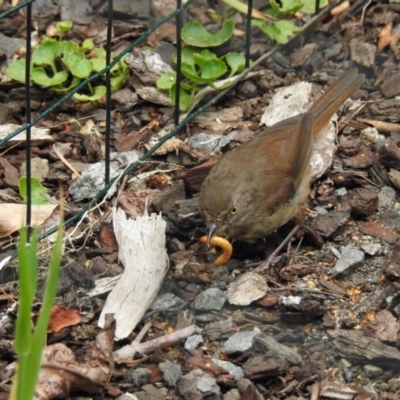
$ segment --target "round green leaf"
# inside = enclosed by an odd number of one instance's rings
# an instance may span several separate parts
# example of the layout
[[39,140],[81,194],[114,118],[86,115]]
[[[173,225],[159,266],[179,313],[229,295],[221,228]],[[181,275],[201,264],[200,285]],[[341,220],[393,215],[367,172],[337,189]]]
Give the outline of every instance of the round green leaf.
[[234,27],[234,22],[231,20],[225,20],[222,29],[215,34],[211,34],[207,31],[204,28],[200,23],[196,22],[190,22],[185,25],[182,29],[182,38],[184,42],[190,45],[198,47],[213,47],[218,46],[229,40],[233,33]]
[[20,82],[25,83],[25,77],[26,59],[20,59],[13,62],[13,63],[8,66],[7,71],[8,76],[15,80]]
[[33,65],[43,66],[47,65],[54,66],[54,60],[58,52],[61,43],[49,39],[36,46],[32,54],[32,61]]
[[201,72],[201,77],[206,80],[209,81],[213,81],[217,79],[226,73],[227,69],[227,67],[223,61],[216,59],[214,60],[207,60],[204,64],[203,68]]
[[86,59],[82,59],[84,60],[79,60],[74,63],[70,68],[71,73],[75,76],[82,79],[89,77],[93,69],[93,67],[91,61]]
[[245,57],[242,55],[238,53],[234,52],[231,52],[226,55],[226,61],[229,66],[231,69],[230,77],[241,71],[245,68]]
[[83,102],[87,102],[96,101],[102,98],[106,93],[106,87],[102,85],[103,86],[98,86],[94,88],[94,94],[92,95],[85,95],[77,93],[76,93],[72,96],[79,101]]
[[73,66],[76,62],[81,61],[86,59],[84,54],[77,51],[77,52],[70,53],[65,55],[62,59],[62,61],[67,68],[72,69]]
[[93,51],[94,55],[98,58],[106,58],[106,51],[101,47],[97,48],[96,47]]
[[169,71],[161,76],[157,81],[156,84],[157,88],[163,90],[168,90],[174,85],[176,80],[176,76],[175,72]]
[[58,55],[62,55],[66,56],[67,55],[75,52],[79,52],[79,48],[78,44],[72,41],[62,41],[61,43],[60,41],[60,46],[58,51]]
[[49,77],[43,67],[36,67],[32,69],[31,73],[31,77],[32,81],[43,86],[48,87],[58,85],[64,82],[68,79],[68,75],[66,71],[61,71],[55,74],[51,77]]
[[[199,53],[200,49],[191,46],[187,46],[182,49],[181,59],[182,57],[182,63],[183,63],[194,66],[195,65],[194,58],[194,53]],[[174,63],[177,63],[177,56],[176,51],[171,57]]]
[[61,33],[65,33],[71,30],[73,25],[73,22],[68,20],[64,21],[61,21],[57,23],[56,24],[56,29]]
[[[188,92],[183,88],[181,86],[180,90],[179,109],[182,111],[186,111],[189,107],[191,104],[194,95],[194,91],[193,89],[189,92]],[[170,97],[173,103],[175,102],[176,96],[176,86],[175,84],[171,87],[170,92]]]
[[90,59],[91,63],[92,61],[93,71],[98,72],[105,68],[106,66],[106,61],[105,59],[93,58],[95,59]]
[[[301,9],[304,5],[304,1],[298,0],[280,0],[279,4],[276,0],[270,0],[270,4],[272,9],[279,15],[286,14],[293,14]],[[315,0],[310,0],[314,2],[314,8],[315,6]]]
[[[309,14],[314,14],[316,11],[316,0],[303,0],[304,4],[304,5],[300,10],[301,12]],[[320,2],[319,7],[321,8],[325,7],[328,3],[328,0],[320,0]]]
[[92,38],[88,38],[84,40],[81,47],[80,46],[80,50],[85,52],[88,51],[92,50],[94,47],[94,43]]

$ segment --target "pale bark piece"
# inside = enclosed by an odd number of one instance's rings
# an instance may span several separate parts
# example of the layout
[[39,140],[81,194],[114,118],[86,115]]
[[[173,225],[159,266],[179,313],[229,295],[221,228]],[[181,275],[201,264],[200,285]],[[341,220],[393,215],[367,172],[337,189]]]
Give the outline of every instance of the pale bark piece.
[[[27,204],[2,203],[1,205],[0,218],[0,238],[7,237],[21,228],[26,225],[26,214]],[[32,226],[40,226],[48,220],[58,205],[48,204],[44,205],[32,205],[32,215],[31,222]]]
[[[41,128],[31,127],[31,136],[32,146],[40,145],[44,143],[53,142],[53,139],[50,134],[49,135],[50,130],[46,128]],[[5,125],[0,125],[0,140],[2,140],[22,126],[15,124],[7,124]],[[20,133],[5,143],[4,146],[5,147],[15,146],[17,142],[21,142],[21,144],[24,144],[26,140],[26,132],[25,130]]]
[[253,302],[261,298],[266,294],[268,290],[268,286],[266,283],[265,278],[258,274],[254,272],[248,272],[238,277],[234,282],[229,285],[228,290],[228,300],[230,304],[239,305],[248,305]]
[[154,214],[141,216],[135,219],[128,219],[123,210],[114,208],[113,213],[114,230],[119,247],[119,258],[125,269],[120,279],[108,297],[99,319],[99,326],[104,327],[107,314],[114,314],[116,325],[115,340],[125,339],[133,330],[140,321],[158,293],[169,266],[166,250],[166,239],[165,235],[166,223],[160,215]]

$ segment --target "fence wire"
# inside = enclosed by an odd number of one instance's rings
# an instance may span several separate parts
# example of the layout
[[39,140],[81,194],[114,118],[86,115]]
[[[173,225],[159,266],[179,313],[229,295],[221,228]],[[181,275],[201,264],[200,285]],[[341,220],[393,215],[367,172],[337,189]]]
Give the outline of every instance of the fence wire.
[[[210,100],[187,115],[181,116],[179,110],[179,95],[182,76],[181,69],[182,59],[181,55],[182,47],[181,33],[182,23],[182,17],[186,10],[195,0],[187,0],[183,5],[181,0],[177,0],[177,6],[175,11],[155,23],[111,60],[112,33],[113,21],[113,0],[108,0],[107,32],[106,49],[106,67],[81,82],[67,93],[61,97],[45,110],[35,117],[31,117],[30,83],[31,85],[30,68],[32,33],[32,6],[36,0],[27,0],[0,14],[0,20],[26,7],[26,69],[25,73],[26,79],[25,93],[26,115],[26,123],[0,141],[0,148],[10,140],[22,132],[26,131],[27,215],[26,223],[29,227],[31,223],[32,195],[31,190],[31,128],[41,120],[59,107],[79,91],[99,77],[106,74],[106,121],[105,144],[105,185],[92,200],[88,202],[76,213],[65,221],[66,226],[82,218],[85,214],[89,210],[104,197],[116,182],[137,168],[168,140],[177,134],[182,128],[210,106],[218,101],[240,81],[247,75],[249,71],[274,54],[280,47],[276,47],[253,62],[250,68],[251,20],[253,5],[252,0],[247,1],[248,10],[246,18],[246,26],[244,51],[246,60],[246,69],[236,76],[229,87],[219,92]],[[174,118],[175,128],[161,139],[137,161],[128,166],[120,176],[110,179],[111,127],[111,96],[110,73],[112,68],[127,54],[147,38],[162,25],[175,18],[176,28],[177,72]],[[326,7],[306,24],[291,40],[295,39],[302,34],[320,18],[343,1],[339,0]],[[40,235],[40,240],[57,231],[57,226]],[[319,0],[317,0],[316,7],[318,12]],[[15,254],[9,258],[15,258]]]

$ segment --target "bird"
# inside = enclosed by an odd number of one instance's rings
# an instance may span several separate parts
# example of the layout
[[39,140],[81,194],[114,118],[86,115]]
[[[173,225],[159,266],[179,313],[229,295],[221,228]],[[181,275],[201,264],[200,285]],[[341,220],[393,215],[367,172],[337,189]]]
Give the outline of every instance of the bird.
[[265,237],[291,220],[300,221],[303,207],[309,195],[311,175],[310,162],[313,145],[319,134],[328,123],[335,112],[362,84],[365,77],[358,73],[357,69],[352,69],[340,76],[311,106],[307,112],[281,121],[263,130],[251,140],[227,152],[213,167],[202,184],[198,203],[200,213],[208,228],[207,245],[215,234],[237,240],[251,242]]

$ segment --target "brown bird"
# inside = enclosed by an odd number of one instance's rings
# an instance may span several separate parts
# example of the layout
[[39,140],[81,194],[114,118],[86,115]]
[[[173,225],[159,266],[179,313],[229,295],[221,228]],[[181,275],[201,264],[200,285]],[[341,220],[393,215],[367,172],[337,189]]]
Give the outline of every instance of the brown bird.
[[282,121],[264,130],[252,140],[226,153],[223,157],[212,169],[203,183],[199,199],[199,209],[209,229],[208,240],[215,234],[245,241],[253,241],[258,238],[264,237],[298,215],[309,194],[310,178],[310,161],[314,140],[330,120],[333,115],[346,99],[352,95],[363,83],[364,75],[359,75],[357,70],[353,69],[342,75],[318,98],[307,112]]

